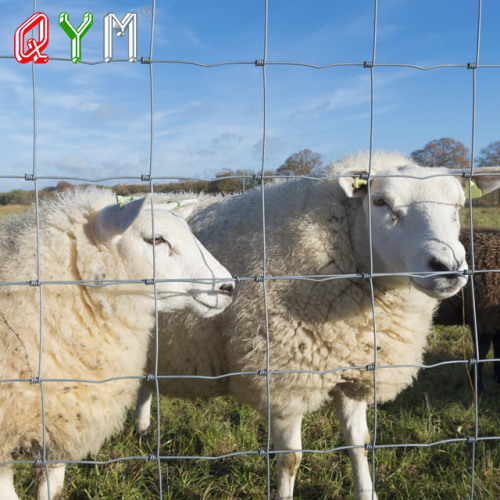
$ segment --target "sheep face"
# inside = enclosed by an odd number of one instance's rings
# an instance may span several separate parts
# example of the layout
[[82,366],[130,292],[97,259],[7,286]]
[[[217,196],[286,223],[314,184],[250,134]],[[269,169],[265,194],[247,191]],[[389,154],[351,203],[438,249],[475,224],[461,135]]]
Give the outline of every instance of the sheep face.
[[[98,239],[112,249],[117,258],[126,264],[126,277],[131,280],[143,280],[155,277],[157,281],[156,288],[158,300],[158,309],[163,312],[170,312],[187,309],[203,317],[214,316],[230,304],[234,283],[229,273],[203,246],[193,235],[184,219],[192,212],[197,201],[188,201],[165,204],[156,203],[152,206],[150,199],[146,198],[129,203],[121,208],[117,205],[105,208],[96,219],[94,231]],[[151,296],[155,293],[151,285]]]
[[[464,204],[465,196],[460,182],[454,177],[441,177],[423,178],[431,175],[448,172],[444,169],[428,169],[411,165],[389,171],[383,171],[384,175],[395,175],[399,177],[374,177],[370,182],[370,200],[368,200],[368,188],[346,190],[353,197],[363,197],[364,228],[366,240],[368,220],[371,213],[374,273],[408,273],[411,284],[428,295],[437,298],[445,298],[454,294],[468,282],[464,272],[467,268],[464,248],[458,239],[459,229],[459,208]],[[407,282],[408,276],[401,276],[394,279]]]

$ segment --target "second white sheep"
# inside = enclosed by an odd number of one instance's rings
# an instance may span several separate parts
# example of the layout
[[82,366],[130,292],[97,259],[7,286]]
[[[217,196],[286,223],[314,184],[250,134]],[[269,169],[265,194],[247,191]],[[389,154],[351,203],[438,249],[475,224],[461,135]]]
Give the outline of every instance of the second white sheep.
[[[467,282],[465,252],[458,238],[459,228],[458,212],[465,200],[463,184],[458,171],[421,168],[400,154],[374,154],[370,182],[359,182],[359,175],[369,169],[368,155],[349,156],[331,167],[323,180],[293,180],[265,184],[265,243],[263,237],[261,190],[252,190],[242,195],[212,200],[212,204],[193,217],[191,223],[195,233],[235,275],[256,278],[256,282],[242,281],[232,307],[213,320],[200,320],[184,313],[161,317],[160,374],[217,376],[232,373],[236,375],[215,380],[191,379],[160,379],[160,393],[176,397],[202,398],[228,394],[266,414],[270,404],[271,431],[278,469],[278,499],[292,499],[295,476],[301,460],[301,448],[301,425],[303,416],[333,398],[342,425],[345,440],[350,449],[356,497],[363,500],[372,499],[372,483],[364,445],[371,442],[366,419],[367,405],[373,400],[375,373],[377,399],[381,402],[392,399],[413,381],[422,357],[437,300],[454,294]],[[141,392],[136,416],[139,431],[145,431],[149,424],[149,386]],[[492,190],[491,178],[479,177],[478,184]],[[269,368],[270,397],[269,402],[265,372]],[[263,244],[266,248],[265,280],[263,274]],[[179,328],[186,333],[181,337],[169,334]],[[265,298],[267,302],[269,335],[267,339]],[[372,234],[370,254],[369,224]]]

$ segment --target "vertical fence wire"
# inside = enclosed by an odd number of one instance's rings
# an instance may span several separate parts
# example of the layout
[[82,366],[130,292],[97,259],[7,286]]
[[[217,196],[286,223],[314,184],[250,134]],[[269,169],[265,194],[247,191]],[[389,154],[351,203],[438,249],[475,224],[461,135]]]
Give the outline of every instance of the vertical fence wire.
[[[479,64],[482,11],[482,0],[478,0],[477,23],[475,63],[471,65],[472,73],[472,105],[471,128],[471,177],[474,171],[476,131],[476,71]],[[474,340],[476,359],[479,358],[479,349],[477,325],[474,282],[475,262],[473,236],[474,232],[473,227],[473,219],[471,182],[468,183],[469,195],[470,235],[470,244],[472,275],[470,276],[471,284],[472,318],[472,323],[471,328],[474,333]],[[478,363],[474,363],[473,367],[474,375],[474,436],[471,445],[472,449],[471,466],[471,488],[470,499],[473,500],[475,487],[475,474],[477,445],[479,434],[479,405],[478,382]]]
[[[268,0],[264,0],[264,22],[263,59],[254,62],[262,68],[262,148],[261,171],[262,243],[263,258],[262,263],[262,276],[258,277],[262,281],[267,345],[265,374],[267,397],[267,426],[266,449],[257,451],[260,456],[265,451],[267,478],[267,499],[271,498],[271,423],[272,399],[270,379],[271,375],[270,364],[271,354],[267,295],[266,212],[265,179],[267,128],[267,113],[268,85],[266,73],[266,67],[270,64],[267,60],[268,34]],[[45,409],[43,370],[43,293],[40,256],[39,190],[37,173],[37,106],[35,66],[32,61],[33,125],[33,164],[31,176],[26,176],[26,181],[33,181],[35,196],[37,277],[32,286],[38,286],[40,314],[39,337],[39,359],[38,376],[32,378],[31,383],[39,383],[42,413],[43,441],[42,446],[43,458],[35,464],[43,467],[48,477],[49,463],[47,459]],[[373,260],[371,208],[369,203],[368,232],[370,259],[370,273],[368,277],[370,285],[374,342],[373,365],[374,398],[375,406],[373,421],[373,437],[370,448],[372,459],[372,498],[375,498],[376,466],[375,451],[384,445],[377,445],[378,414],[377,399],[377,370],[382,368],[377,367],[377,334],[373,277],[374,273]],[[158,484],[160,498],[163,498],[162,484],[160,392],[158,377],[159,336],[158,325],[158,301],[156,285],[156,272],[155,247],[153,244],[153,279],[156,323],[154,335],[155,349],[154,379],[157,399],[156,406],[158,439],[155,459],[158,464]],[[378,14],[378,1],[374,0],[372,54],[372,59],[363,64],[353,63],[370,69],[370,126],[368,179],[372,172],[372,157],[374,148],[375,84],[376,53]],[[150,188],[150,194],[154,195],[154,180],[162,177],[154,175],[154,102],[153,63],[165,61],[153,61],[153,48],[156,4],[153,0],[149,56],[146,62],[149,66],[150,104],[150,140],[149,173],[147,177]],[[478,7],[476,52],[476,62],[468,66],[472,75],[472,105],[471,176],[474,172],[476,109],[476,74],[479,63],[482,5],[482,0],[479,0]],[[475,374],[475,421],[474,436],[469,441],[472,449],[471,466],[471,486],[470,500],[474,498],[475,482],[476,448],[479,437],[479,423],[477,375],[478,364],[474,363],[473,367]],[[469,210],[471,243],[473,332],[475,332],[475,350],[479,354],[476,310],[474,296],[474,276],[475,268],[473,236],[473,223],[471,185],[469,182]],[[50,481],[47,481],[47,494],[50,499]],[[152,227],[154,236],[154,212],[152,212]],[[36,0],[34,0],[32,12],[36,12]],[[213,67],[214,65],[197,64],[198,66]],[[370,183],[367,184],[368,196],[370,196]],[[275,62],[271,64],[296,64]],[[249,64],[247,61],[234,64]],[[312,450],[300,450],[307,453]],[[182,65],[186,62],[176,61]],[[152,457],[141,457],[146,460]],[[327,64],[321,68],[332,66]]]
[[[372,210],[371,203],[368,203],[368,240],[370,275],[369,279],[372,314],[373,334],[374,347],[373,348],[373,379],[374,411],[371,452],[372,464],[372,500],[375,500],[376,464],[376,460],[375,456],[376,452],[378,420],[377,387],[377,327],[375,309],[375,299],[373,277],[374,272],[373,255]],[[370,78],[370,109],[369,154],[368,177],[369,180],[372,172],[372,161],[374,141],[374,123],[375,101],[375,82],[374,67],[376,60],[377,30],[378,18],[378,0],[374,0],[373,21],[372,58],[369,64]],[[367,186],[367,197],[371,200],[371,184],[368,180]]]
[[[152,244],[153,258],[153,280],[155,308],[154,309],[155,321],[153,341],[155,345],[154,372],[154,382],[156,398],[157,436],[156,452],[155,457],[150,457],[150,461],[154,458],[157,462],[159,498],[163,499],[163,491],[162,470],[160,457],[161,453],[161,427],[160,404],[160,393],[158,376],[159,336],[159,325],[158,294],[156,276],[157,278],[156,245]],[[156,0],[153,0],[151,15],[151,20],[148,63],[150,94],[150,134],[149,157],[149,171],[148,175],[149,181],[151,199],[150,200],[152,217],[151,218],[153,240],[155,237],[155,216],[153,195],[154,195],[153,169],[154,163],[154,146],[155,124],[154,91],[153,62],[154,34],[156,10]]]
[[262,96],[263,100],[262,125],[262,144],[261,175],[262,179],[261,188],[262,222],[262,280],[264,307],[264,316],[266,336],[266,366],[265,370],[267,401],[267,434],[265,454],[266,458],[267,486],[267,496],[270,500],[271,491],[270,453],[271,449],[271,403],[270,374],[270,339],[268,309],[267,298],[267,286],[266,282],[267,268],[266,221],[265,184],[264,180],[266,160],[267,126],[267,86],[266,69],[267,55],[268,33],[268,0],[264,0],[264,22],[263,45],[263,59],[258,63],[262,68]]
[[[47,447],[45,401],[43,375],[43,291],[41,283],[40,235],[40,215],[39,211],[40,205],[37,177],[38,126],[36,82],[36,73],[34,60],[31,63],[32,85],[33,132],[32,135],[32,173],[31,177],[34,185],[35,199],[35,217],[36,239],[36,280],[32,284],[38,287],[39,311],[39,351],[38,372],[37,377],[34,377],[30,383],[34,384],[38,383],[40,387],[41,413],[42,439],[42,458],[35,461],[35,465],[39,467],[43,467],[47,480],[46,485],[48,498],[51,498],[49,471],[47,460]],[[37,10],[37,1],[33,0],[33,15]]]

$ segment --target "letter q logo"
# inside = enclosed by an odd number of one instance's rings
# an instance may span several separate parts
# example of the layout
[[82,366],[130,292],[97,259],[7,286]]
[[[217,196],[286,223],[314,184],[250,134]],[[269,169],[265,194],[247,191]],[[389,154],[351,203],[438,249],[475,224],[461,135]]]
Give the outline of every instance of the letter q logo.
[[[49,59],[48,55],[42,53],[49,43],[49,22],[48,17],[43,13],[39,12],[34,14],[29,18],[20,26],[16,29],[14,40],[14,52],[16,60],[21,63],[27,63],[32,60],[34,63],[41,64],[47,63]],[[29,51],[25,52],[25,45],[26,34],[38,25],[39,27],[39,40],[30,37],[26,42]]]

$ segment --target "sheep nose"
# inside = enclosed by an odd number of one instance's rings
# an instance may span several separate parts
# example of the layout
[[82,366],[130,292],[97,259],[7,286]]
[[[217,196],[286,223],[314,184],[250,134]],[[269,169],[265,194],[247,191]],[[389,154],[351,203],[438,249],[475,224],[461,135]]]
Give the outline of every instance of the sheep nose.
[[437,257],[432,257],[429,263],[430,267],[433,271],[438,272],[457,271],[463,268],[463,266],[467,267],[464,259],[460,262],[455,260],[451,262],[453,263],[448,264],[444,262]]
[[455,269],[451,269],[448,265],[441,261],[436,257],[432,257],[429,263],[430,267],[432,270],[437,272],[450,271],[454,270]]
[[230,283],[223,283],[219,288],[219,292],[225,294],[231,297],[234,289],[234,285]]

